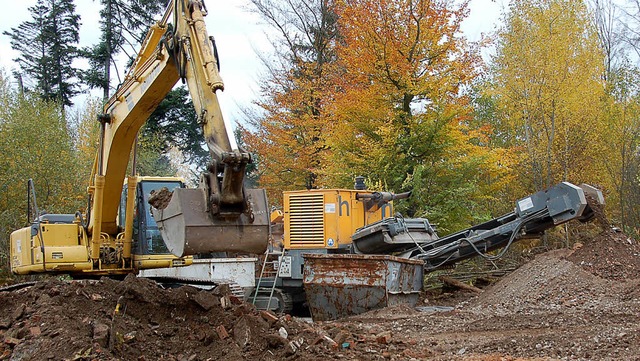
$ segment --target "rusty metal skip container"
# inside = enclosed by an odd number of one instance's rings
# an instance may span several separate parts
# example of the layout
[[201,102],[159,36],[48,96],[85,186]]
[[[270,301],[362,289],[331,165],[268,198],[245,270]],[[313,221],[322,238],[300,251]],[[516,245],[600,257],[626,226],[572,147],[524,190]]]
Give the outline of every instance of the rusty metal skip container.
[[325,254],[304,254],[304,286],[310,310],[314,321],[320,321],[331,320],[358,314],[375,309],[402,304],[407,304],[413,307],[417,304],[423,281],[423,261],[413,260],[387,255]]

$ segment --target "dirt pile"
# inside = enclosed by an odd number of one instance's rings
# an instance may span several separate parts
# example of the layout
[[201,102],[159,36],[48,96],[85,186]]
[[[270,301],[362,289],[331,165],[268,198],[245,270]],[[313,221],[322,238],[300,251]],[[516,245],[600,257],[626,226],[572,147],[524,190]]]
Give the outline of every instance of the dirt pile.
[[640,360],[640,268],[637,242],[621,233],[608,230],[572,250],[558,250],[542,254],[486,289],[451,308],[441,307],[433,302],[417,309],[401,306],[374,311],[341,320],[311,324],[298,319],[259,311],[235,298],[226,287],[205,291],[190,287],[162,289],[155,282],[130,276],[121,282],[105,278],[98,281],[66,282],[52,279],[18,291],[0,292],[0,360],[287,360],[291,359],[304,360],[426,360]]
[[222,359],[237,360],[246,359],[277,360],[300,357],[302,346],[309,355],[328,346],[311,325],[288,316],[278,317],[270,313],[257,311],[253,306],[236,299],[223,287],[208,292],[191,287],[162,289],[153,281],[129,276],[123,282],[104,278],[98,281],[66,282],[55,280],[44,281],[26,289],[10,292],[0,292],[0,360],[215,360]]
[[[640,348],[640,282],[636,241],[617,232],[607,230],[575,250],[558,250],[542,254],[486,289],[480,295],[471,295],[451,311],[438,312],[437,302],[417,309],[432,310],[424,312],[398,307],[374,311],[323,325],[327,331],[338,328],[355,340],[373,338],[377,345],[373,348],[371,343],[356,344],[356,348],[367,347],[370,353],[366,359],[395,360],[417,359],[440,360],[640,360],[637,350]],[[341,350],[343,357],[357,359],[356,353],[350,350]]]
[[640,278],[640,246],[637,241],[621,232],[613,230],[606,230],[586,244],[579,245],[575,251],[567,257],[568,260],[580,266],[587,271],[597,276],[611,280],[622,281],[631,279]]
[[545,312],[570,307],[606,311],[620,307],[620,301],[625,301],[637,288],[640,276],[640,247],[637,242],[623,233],[608,229],[583,244],[579,244],[571,250],[563,249],[541,254],[493,286],[467,306],[479,309],[493,308],[493,312],[502,313],[522,312],[533,313],[540,310]]

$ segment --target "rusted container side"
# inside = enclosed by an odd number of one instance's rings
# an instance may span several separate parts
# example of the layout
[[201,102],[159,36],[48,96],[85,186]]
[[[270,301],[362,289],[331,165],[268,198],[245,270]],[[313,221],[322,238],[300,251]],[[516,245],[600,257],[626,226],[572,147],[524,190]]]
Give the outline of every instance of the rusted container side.
[[371,310],[399,304],[407,304],[415,306],[422,288],[423,278],[423,262],[385,255],[304,254],[304,286],[310,311],[315,321],[325,321],[362,313]]

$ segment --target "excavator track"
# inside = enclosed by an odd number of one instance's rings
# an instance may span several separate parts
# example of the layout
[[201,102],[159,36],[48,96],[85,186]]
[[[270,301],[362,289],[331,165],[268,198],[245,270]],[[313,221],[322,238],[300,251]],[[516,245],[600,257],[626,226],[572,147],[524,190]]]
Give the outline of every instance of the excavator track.
[[[279,314],[285,314],[290,313],[293,309],[293,299],[290,294],[279,288],[275,288],[273,294],[273,299],[278,300],[278,307],[270,310],[274,312],[274,313]],[[262,302],[256,302],[259,303],[263,303],[268,306],[269,302],[269,297],[271,293],[271,288],[262,288],[258,293],[257,300]],[[253,293],[250,298],[253,299]]]

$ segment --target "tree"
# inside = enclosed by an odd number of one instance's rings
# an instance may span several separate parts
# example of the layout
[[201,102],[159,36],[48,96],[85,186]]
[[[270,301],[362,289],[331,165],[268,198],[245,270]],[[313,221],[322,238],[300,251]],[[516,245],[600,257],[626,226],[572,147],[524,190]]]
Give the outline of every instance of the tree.
[[411,199],[396,204],[398,208],[412,216],[427,216],[442,225],[443,232],[461,228],[477,218],[486,217],[486,210],[478,205],[485,193],[481,180],[491,172],[497,177],[503,172],[496,167],[498,152],[492,152],[483,142],[483,129],[469,128],[472,109],[464,91],[477,74],[476,69],[480,62],[479,52],[461,34],[459,26],[468,13],[466,2],[459,5],[452,1],[346,0],[337,2],[335,7],[341,38],[336,51],[340,68],[333,78],[335,92],[330,101],[331,131],[327,137],[328,151],[322,175],[338,186],[350,185],[355,175],[366,175],[372,185],[395,191],[414,190]]
[[14,50],[20,52],[20,56],[16,59],[22,71],[36,82],[35,86],[45,100],[54,100],[66,106],[72,106],[71,98],[78,93],[76,80],[77,72],[72,65],[73,60],[78,56],[76,45],[79,40],[80,15],[75,14],[75,6],[72,0],[38,0],[37,4],[29,8],[33,20],[24,22],[17,27],[3,33],[11,38],[11,45]]
[[322,138],[326,127],[324,98],[327,92],[327,74],[335,59],[333,48],[338,37],[335,14],[331,11],[332,0],[301,1],[252,0],[253,9],[275,30],[276,35],[272,37],[277,61],[271,62],[268,58],[263,58],[267,71],[261,90],[262,98],[255,103],[260,109],[249,121],[250,126],[243,129],[244,141],[249,149],[257,154],[260,184],[268,189],[270,200],[277,202],[281,198],[280,192],[287,189],[314,188],[318,186],[318,173],[321,168],[322,153],[327,149]]
[[26,185],[29,178],[34,180],[40,209],[52,213],[69,213],[80,209],[85,204],[80,196],[86,189],[85,183],[79,181],[79,170],[70,130],[65,120],[57,110],[57,104],[40,98],[37,94],[29,93],[23,95],[10,88],[4,74],[0,74],[0,102],[2,106],[0,110],[0,152],[3,156],[0,160],[0,256],[4,262],[8,253],[8,237],[11,232],[26,224]]
[[627,55],[627,50],[638,50],[638,12],[640,3],[633,1],[630,8],[622,7],[611,0],[591,0],[591,5],[595,21],[600,46],[604,55],[605,67],[606,93],[602,103],[603,107],[602,120],[606,126],[606,142],[609,148],[607,152],[603,152],[600,160],[605,166],[608,178],[606,184],[610,187],[607,197],[609,219],[619,225],[628,233],[637,235],[640,228],[640,205],[638,173],[640,169],[640,159],[637,150],[640,145],[639,122],[639,90],[636,84],[640,79],[640,72]]
[[597,35],[585,4],[578,0],[539,0],[535,1],[514,1],[505,17],[505,26],[498,32],[497,53],[492,60],[492,71],[493,75],[490,92],[495,99],[501,120],[506,130],[502,135],[509,145],[521,149],[518,178],[527,192],[542,189],[562,180],[599,182],[602,171],[598,155],[606,150],[599,135],[604,134],[600,114],[601,100],[604,94],[603,69],[603,55],[599,48]]
[[172,147],[176,147],[185,157],[186,162],[200,169],[204,169],[207,165],[209,158],[209,154],[205,146],[204,138],[202,128],[198,122],[193,103],[190,99],[188,90],[182,86],[171,91],[159,105],[149,118],[142,130],[142,138],[157,139],[159,143],[159,153],[168,153]]
[[624,56],[624,41],[625,33],[624,29],[620,24],[620,20],[621,12],[613,0],[592,0],[590,1],[599,43],[601,50],[604,55],[604,60],[605,80],[609,79],[612,72],[614,72],[618,61],[622,60]]
[[103,88],[103,99],[108,99],[111,91],[111,66],[116,67],[116,74],[121,82],[120,75],[117,68],[116,55],[123,51],[131,61],[137,54],[136,48],[142,41],[145,34],[157,15],[164,9],[166,4],[166,0],[99,0],[103,7],[100,11],[100,19],[101,39],[99,43],[82,50],[82,54],[89,62],[90,66],[87,70],[82,72],[82,80],[91,88]]
[[603,101],[603,120],[605,124],[605,135],[608,148],[608,152],[603,152],[600,161],[604,166],[608,189],[607,198],[609,218],[629,233],[637,233],[640,228],[640,183],[638,179],[640,172],[640,155],[638,151],[640,147],[640,89],[638,85],[640,78],[640,70],[627,61],[614,69],[608,80],[607,94]]

